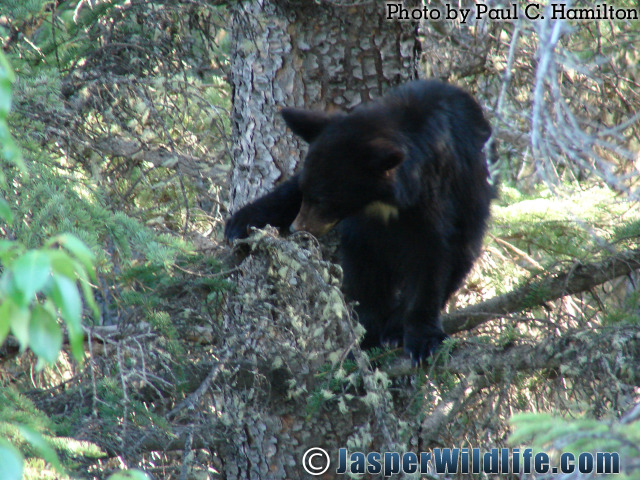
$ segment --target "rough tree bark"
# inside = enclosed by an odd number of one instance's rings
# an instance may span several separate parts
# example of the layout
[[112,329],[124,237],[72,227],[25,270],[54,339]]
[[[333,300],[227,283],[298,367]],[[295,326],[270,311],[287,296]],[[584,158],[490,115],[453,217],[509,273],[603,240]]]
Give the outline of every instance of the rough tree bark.
[[284,105],[320,109],[349,109],[362,102],[381,96],[388,87],[416,77],[419,46],[416,34],[417,26],[410,22],[385,20],[385,3],[376,1],[355,2],[342,0],[322,1],[305,0],[293,2],[285,1],[252,0],[237,3],[233,6],[231,83],[233,90],[232,124],[234,137],[232,182],[230,200],[231,212],[272,188],[279,180],[289,176],[297,166],[306,148],[287,129],[278,112]]
[[[376,1],[314,0],[287,1],[250,0],[233,5],[231,83],[233,91],[232,124],[234,137],[232,182],[229,208],[231,212],[272,188],[277,182],[292,175],[307,148],[288,131],[279,114],[281,107],[292,106],[329,110],[348,110],[362,102],[382,96],[389,87],[417,77],[419,46],[416,23],[385,20],[385,3]],[[396,434],[387,432],[388,407],[374,406],[363,415],[348,413],[337,418],[333,412],[323,412],[309,419],[303,403],[280,397],[273,390],[269,404],[245,410],[256,414],[231,415],[223,447],[219,450],[227,478],[252,479],[305,478],[307,474],[301,467],[302,454],[310,445],[343,446],[351,436],[362,437],[371,429],[386,439],[386,448],[392,448]],[[264,338],[253,347],[254,333],[232,334],[244,324],[250,325],[240,312],[229,321],[228,345],[233,351],[232,338],[242,338],[234,362],[243,363],[255,358],[257,351],[267,349]],[[305,350],[290,356],[280,353],[289,372],[303,372],[308,368]],[[236,405],[245,399],[230,389],[226,403]],[[259,331],[279,322],[276,317],[254,329]],[[314,339],[317,331],[301,337]],[[311,392],[316,382],[310,382],[306,387]],[[297,357],[301,365],[293,366]],[[231,413],[236,408],[225,408]]]

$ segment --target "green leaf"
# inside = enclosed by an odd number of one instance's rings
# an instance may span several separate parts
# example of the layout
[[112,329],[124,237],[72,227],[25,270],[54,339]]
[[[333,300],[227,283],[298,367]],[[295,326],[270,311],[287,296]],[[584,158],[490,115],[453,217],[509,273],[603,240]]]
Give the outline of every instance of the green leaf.
[[1,346],[9,332],[11,324],[11,312],[13,308],[13,302],[9,299],[8,299],[0,305],[0,344]]
[[11,84],[15,79],[15,75],[9,63],[4,54],[0,52],[0,79],[6,80]]
[[11,106],[11,97],[12,83],[16,79],[9,63],[4,55],[0,53],[0,119],[3,120],[8,116]]
[[0,478],[4,480],[22,480],[23,466],[24,461],[19,451],[7,442],[3,440],[0,443]]
[[0,198],[0,219],[4,220],[7,224],[11,225],[13,222],[13,214],[11,209],[8,203],[4,198]]
[[36,305],[32,311],[31,321],[29,327],[29,346],[36,355],[51,364],[55,363],[62,345],[62,331],[55,318],[46,308],[40,305]]
[[4,239],[0,239],[0,251],[5,252],[13,250],[17,248],[17,245],[15,241]]
[[71,350],[72,355],[79,364],[83,364],[84,360],[84,335],[82,330],[76,331],[72,331],[70,328],[68,332]]
[[110,476],[107,480],[149,480],[149,477],[143,472],[136,470],[125,471],[116,473]]
[[39,433],[26,426],[19,426],[18,430],[26,442],[28,442],[39,454],[43,459],[54,467],[60,474],[67,475],[54,449],[48,444],[43,436]]
[[4,78],[0,77],[0,118],[6,118],[10,112],[11,106],[11,82]]
[[77,361],[82,362],[84,351],[84,337],[81,323],[82,303],[77,284],[66,277],[56,274],[53,278],[53,285],[50,294],[51,299],[54,301],[67,325],[72,354]]
[[63,275],[71,280],[75,280],[76,274],[73,258],[66,252],[59,249],[48,249],[46,253],[50,261],[53,273],[55,273]]
[[62,316],[69,326],[77,331],[81,329],[81,324],[82,302],[76,283],[61,275],[55,275],[53,278],[53,285],[50,294],[51,297],[62,314]]
[[86,273],[84,269],[80,268],[80,264],[75,268],[79,278],[79,282],[83,292],[84,299],[87,305],[92,312],[93,316],[96,320],[100,319],[100,311],[97,305],[93,296],[92,288]]
[[12,280],[13,285],[17,291],[22,294],[15,299],[22,305],[27,306],[33,299],[36,293],[41,290],[50,278],[51,266],[48,256],[43,252],[36,250],[30,250],[16,260],[12,266],[13,275]]
[[[15,241],[4,239],[0,239],[0,265],[11,265],[16,258],[23,254],[24,250],[23,245],[20,243]],[[3,277],[4,277],[3,283],[0,288],[2,288],[2,292],[9,292],[9,285],[12,274],[11,269],[5,269]]]
[[20,169],[24,175],[28,174],[24,160],[22,157],[21,152],[10,133],[6,121],[0,120],[0,155],[4,157],[9,162]]
[[74,255],[82,264],[91,277],[91,278],[95,280],[95,273],[94,269],[95,255],[82,241],[73,235],[68,233],[55,236],[47,242],[46,247],[56,242],[62,245]]
[[20,345],[20,350],[24,351],[28,345],[29,341],[29,335],[30,313],[26,307],[18,305],[11,299],[7,299],[2,305],[8,304],[7,311],[6,312],[10,320],[11,331],[18,341]]

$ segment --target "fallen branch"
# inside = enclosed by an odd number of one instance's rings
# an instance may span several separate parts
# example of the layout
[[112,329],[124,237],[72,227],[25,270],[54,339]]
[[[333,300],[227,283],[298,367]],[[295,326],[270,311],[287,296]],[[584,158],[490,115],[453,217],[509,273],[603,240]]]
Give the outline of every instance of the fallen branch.
[[567,271],[556,273],[546,278],[532,282],[507,293],[443,316],[444,329],[448,334],[470,330],[485,322],[498,317],[532,308],[568,295],[577,294],[640,269],[640,249],[633,249],[614,255],[600,262],[584,264],[578,262],[573,264]]

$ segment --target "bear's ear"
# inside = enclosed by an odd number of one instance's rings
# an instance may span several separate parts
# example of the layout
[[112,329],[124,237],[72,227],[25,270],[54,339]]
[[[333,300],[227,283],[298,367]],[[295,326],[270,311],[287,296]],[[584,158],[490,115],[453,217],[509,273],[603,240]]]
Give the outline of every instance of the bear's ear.
[[297,135],[304,139],[308,143],[312,142],[324,129],[331,122],[331,116],[323,112],[312,111],[293,108],[283,108],[281,114],[289,128]]
[[388,139],[381,138],[370,141],[369,145],[372,150],[371,167],[378,172],[386,172],[396,167],[402,163],[407,155],[404,147]]

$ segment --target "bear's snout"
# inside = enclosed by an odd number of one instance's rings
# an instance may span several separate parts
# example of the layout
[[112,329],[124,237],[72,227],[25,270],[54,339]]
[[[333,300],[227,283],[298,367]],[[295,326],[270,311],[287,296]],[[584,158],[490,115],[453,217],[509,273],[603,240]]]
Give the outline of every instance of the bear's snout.
[[319,237],[327,233],[334,227],[337,222],[323,219],[314,207],[303,201],[299,212],[291,226],[291,231],[295,232],[300,231],[305,231],[317,237]]

